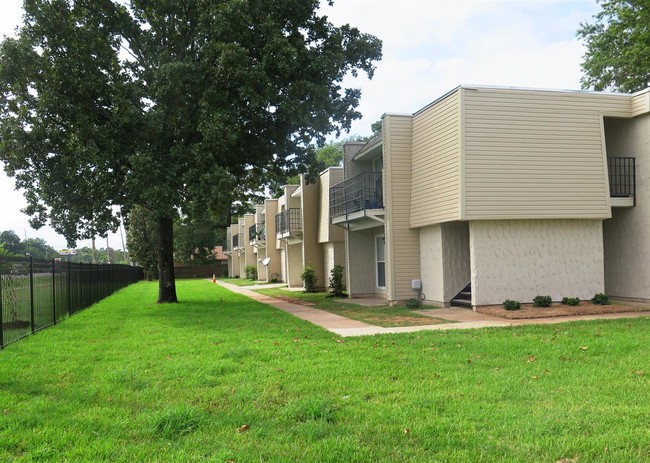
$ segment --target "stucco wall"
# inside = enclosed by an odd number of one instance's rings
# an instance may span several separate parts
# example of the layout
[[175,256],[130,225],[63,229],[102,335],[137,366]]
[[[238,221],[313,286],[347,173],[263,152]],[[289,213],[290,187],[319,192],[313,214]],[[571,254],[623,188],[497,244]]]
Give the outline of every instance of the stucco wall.
[[323,251],[324,273],[325,281],[323,281],[323,285],[326,289],[329,284],[329,280],[332,268],[336,265],[345,266],[345,250],[343,242],[334,243],[330,242],[323,244]]
[[555,302],[565,296],[589,299],[596,293],[604,291],[604,277],[602,221],[596,220],[562,219],[556,220],[537,220],[470,221],[470,240],[472,296],[472,305],[500,304],[507,298],[529,303],[536,295],[550,295]]
[[605,125],[608,156],[636,157],[636,206],[629,208],[612,208],[612,218],[603,222],[605,269],[605,292],[611,296],[644,299],[650,299],[650,114],[630,120],[622,119],[605,119]]
[[442,228],[440,224],[429,226],[420,228],[420,263],[421,269],[422,291],[426,297],[426,301],[440,304],[444,304],[444,293],[442,251]]
[[469,235],[469,226],[467,222],[451,222],[420,228],[420,255],[421,277],[423,284],[423,292],[428,302],[444,305],[448,305],[452,298],[469,283],[471,277],[470,270]]

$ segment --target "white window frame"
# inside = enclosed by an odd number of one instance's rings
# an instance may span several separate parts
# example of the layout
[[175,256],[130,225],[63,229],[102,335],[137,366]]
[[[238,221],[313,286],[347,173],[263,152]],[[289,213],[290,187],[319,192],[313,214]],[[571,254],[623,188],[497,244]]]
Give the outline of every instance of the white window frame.
[[[386,249],[385,234],[379,234],[374,236],[373,244],[375,257],[374,261],[375,273],[375,284],[376,288],[381,289],[386,289],[386,257]],[[379,238],[384,238],[384,261],[378,261],[378,252],[377,242]],[[380,262],[384,262],[384,286],[379,286],[379,276],[378,265]]]

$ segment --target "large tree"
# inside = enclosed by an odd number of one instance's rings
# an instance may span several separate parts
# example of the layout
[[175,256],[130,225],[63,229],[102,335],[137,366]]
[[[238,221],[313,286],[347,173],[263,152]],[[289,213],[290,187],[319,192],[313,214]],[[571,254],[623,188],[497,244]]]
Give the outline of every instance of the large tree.
[[615,90],[625,92],[639,91],[650,86],[650,2],[646,0],[597,0],[602,9],[594,17],[594,22],[582,23],[577,33],[578,37],[583,40],[587,48],[582,65],[583,72],[582,85],[584,89],[607,90]]
[[312,143],[322,143],[326,134],[349,129],[351,122],[358,117],[359,90],[341,87],[345,76],[363,71],[372,78],[375,61],[381,57],[381,41],[348,25],[336,27],[318,13],[318,0],[24,0],[24,22],[16,38],[8,38],[0,45],[0,156],[19,187],[24,189],[33,226],[49,222],[70,241],[101,235],[117,227],[116,208],[126,217],[135,206],[145,207],[155,217],[158,230],[159,302],[177,301],[173,269],[173,222],[179,213],[184,216],[231,199],[232,190],[243,185],[259,192],[261,182],[283,175],[305,164],[313,154]]

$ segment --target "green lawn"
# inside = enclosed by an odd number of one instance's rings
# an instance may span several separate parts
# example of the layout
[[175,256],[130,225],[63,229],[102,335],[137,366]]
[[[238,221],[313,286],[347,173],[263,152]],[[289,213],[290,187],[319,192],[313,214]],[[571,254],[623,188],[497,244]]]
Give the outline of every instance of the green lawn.
[[138,283],[62,323],[16,343],[0,352],[0,461],[105,462],[543,462],[650,462],[650,318],[476,330],[455,330],[341,339],[333,334],[201,279],[178,281],[180,304],[156,306],[157,283]]
[[291,291],[281,288],[255,289],[258,293],[297,302],[306,302],[316,308],[352,319],[360,321],[377,326],[386,327],[430,325],[441,323],[449,323],[449,321],[430,317],[414,312],[403,307],[375,306],[370,307],[348,302],[339,298],[328,297],[329,293],[322,292],[316,293],[310,293]]
[[243,278],[218,278],[218,280],[238,286],[248,286],[259,285],[270,284],[267,282],[262,282],[254,280]]

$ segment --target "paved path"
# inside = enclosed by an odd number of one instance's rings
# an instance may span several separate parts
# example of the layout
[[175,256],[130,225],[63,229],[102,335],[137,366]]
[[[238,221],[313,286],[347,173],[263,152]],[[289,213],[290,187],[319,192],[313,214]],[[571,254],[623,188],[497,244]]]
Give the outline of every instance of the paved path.
[[490,327],[502,327],[535,324],[548,324],[584,320],[631,318],[650,316],[650,312],[638,312],[557,317],[530,319],[508,320],[460,308],[427,309],[416,311],[423,315],[446,320],[452,323],[399,327],[380,327],[350,319],[315,308],[288,302],[258,293],[251,290],[286,286],[282,284],[276,285],[263,285],[243,287],[217,280],[218,284],[232,291],[246,296],[258,301],[275,307],[283,311],[322,327],[343,337],[395,333],[405,333],[426,330],[468,329]]

